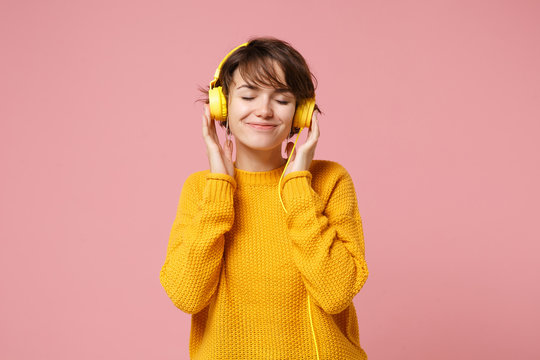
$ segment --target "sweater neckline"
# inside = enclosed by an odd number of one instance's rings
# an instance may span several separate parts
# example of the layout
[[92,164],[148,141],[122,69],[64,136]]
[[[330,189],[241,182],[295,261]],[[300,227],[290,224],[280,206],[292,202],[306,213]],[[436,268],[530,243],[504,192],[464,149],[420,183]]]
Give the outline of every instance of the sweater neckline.
[[236,162],[234,162],[235,171],[235,175],[234,177],[238,184],[253,185],[278,185],[280,179],[286,164],[284,164],[277,168],[271,170],[255,172],[238,169],[236,166]]

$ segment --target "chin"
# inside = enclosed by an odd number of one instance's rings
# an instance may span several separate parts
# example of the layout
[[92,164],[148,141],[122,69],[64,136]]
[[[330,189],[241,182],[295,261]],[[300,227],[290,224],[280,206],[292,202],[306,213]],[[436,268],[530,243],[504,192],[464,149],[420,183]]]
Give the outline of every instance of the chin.
[[250,143],[246,144],[246,146],[254,150],[265,151],[267,151],[275,149],[275,148],[280,146],[280,144],[272,143],[271,144],[257,143],[253,144]]
[[263,139],[251,138],[247,141],[242,141],[243,145],[250,148],[254,150],[264,151],[265,150],[272,150],[276,148],[281,146],[282,142],[281,142],[276,141],[276,139],[272,139],[272,141],[266,141]]

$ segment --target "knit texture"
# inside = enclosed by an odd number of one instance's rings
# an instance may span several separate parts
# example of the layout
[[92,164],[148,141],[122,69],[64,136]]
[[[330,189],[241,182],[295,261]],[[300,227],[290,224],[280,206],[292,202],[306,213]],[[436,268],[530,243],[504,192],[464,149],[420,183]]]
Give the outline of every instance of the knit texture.
[[360,344],[356,311],[352,300],[364,285],[368,276],[362,226],[353,181],[344,167],[336,162],[325,160],[313,160],[309,170],[291,172],[281,179],[281,196],[288,213],[283,210],[278,193],[278,184],[285,165],[271,171],[251,172],[235,168],[234,177],[206,170],[193,173],[186,180],[182,188],[177,212],[170,234],[165,261],[160,272],[160,281],[168,296],[177,308],[191,315],[190,359],[203,360],[230,359],[317,359],[309,317],[307,295],[310,295],[312,317],[320,358],[329,360],[368,359]]

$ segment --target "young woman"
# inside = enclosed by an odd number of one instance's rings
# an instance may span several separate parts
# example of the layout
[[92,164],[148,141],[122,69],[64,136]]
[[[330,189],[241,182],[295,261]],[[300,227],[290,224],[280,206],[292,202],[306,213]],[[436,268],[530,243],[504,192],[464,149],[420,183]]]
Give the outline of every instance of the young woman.
[[[268,37],[254,38],[234,49],[221,63],[208,89],[202,117],[202,128],[210,169],[195,172],[186,179],[182,188],[176,216],[170,233],[165,262],[160,273],[160,282],[176,307],[192,315],[189,353],[191,359],[368,359],[360,344],[356,311],[352,301],[368,277],[362,226],[353,182],[345,168],[335,161],[313,159],[320,132],[312,75],[303,57],[285,41]],[[282,143],[306,127],[310,129],[306,141],[297,148],[290,142],[285,146],[289,161],[282,156]],[[214,118],[235,138],[236,157],[233,161],[233,143],[228,137],[221,147],[216,131]],[[222,95],[215,95],[218,88]]]

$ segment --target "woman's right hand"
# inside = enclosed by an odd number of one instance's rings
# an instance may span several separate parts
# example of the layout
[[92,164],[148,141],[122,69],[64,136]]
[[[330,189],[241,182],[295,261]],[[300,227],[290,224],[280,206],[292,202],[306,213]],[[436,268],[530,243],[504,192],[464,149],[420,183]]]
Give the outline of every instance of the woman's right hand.
[[220,173],[234,176],[234,166],[232,158],[233,148],[232,141],[225,140],[222,148],[219,143],[219,139],[216,131],[215,120],[211,119],[209,104],[205,104],[202,118],[203,122],[203,137],[205,141],[207,149],[207,153],[209,161],[211,173]]

